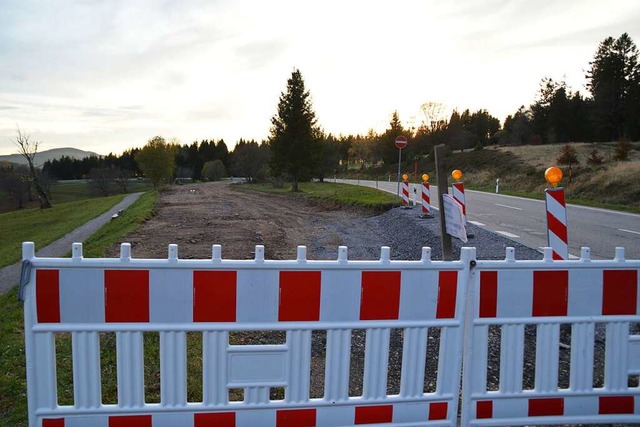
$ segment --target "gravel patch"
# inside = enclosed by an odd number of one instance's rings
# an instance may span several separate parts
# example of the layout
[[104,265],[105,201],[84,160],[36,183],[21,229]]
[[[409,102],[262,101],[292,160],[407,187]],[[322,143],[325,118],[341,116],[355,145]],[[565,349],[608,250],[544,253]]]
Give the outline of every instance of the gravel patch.
[[[321,233],[310,249],[310,258],[321,259],[337,259],[336,233],[340,236],[339,244],[349,246],[349,260],[378,259],[380,255],[380,246],[387,246],[391,247],[391,258],[397,260],[420,260],[422,247],[426,246],[431,248],[431,259],[442,260],[439,213],[436,211],[433,218],[423,219],[419,217],[419,209],[407,209],[395,208],[377,216],[345,221]],[[464,244],[459,239],[453,239],[453,259],[459,259],[461,247],[477,247],[477,259],[490,260],[505,259],[506,247],[515,247],[517,259],[537,260],[542,259],[542,254],[535,250],[468,223],[466,232],[474,237],[468,239],[468,243]]]

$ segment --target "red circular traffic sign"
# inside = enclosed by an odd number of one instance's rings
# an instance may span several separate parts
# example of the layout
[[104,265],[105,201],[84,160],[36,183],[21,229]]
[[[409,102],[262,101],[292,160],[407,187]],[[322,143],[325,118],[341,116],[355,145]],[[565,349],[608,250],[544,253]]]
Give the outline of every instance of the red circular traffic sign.
[[402,149],[406,147],[407,145],[407,138],[404,136],[398,136],[395,140],[395,145],[396,145],[398,149]]

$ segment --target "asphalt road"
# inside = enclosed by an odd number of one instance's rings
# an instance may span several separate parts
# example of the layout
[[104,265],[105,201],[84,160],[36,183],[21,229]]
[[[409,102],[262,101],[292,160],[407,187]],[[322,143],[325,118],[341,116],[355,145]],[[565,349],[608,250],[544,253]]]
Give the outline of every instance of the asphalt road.
[[[466,190],[467,220],[483,228],[535,249],[547,246],[546,217],[545,201],[489,193]],[[624,247],[626,259],[640,259],[640,215],[602,209],[579,206],[568,204],[567,211],[569,249],[571,257],[580,256],[580,247],[590,247],[592,259],[610,259],[614,257],[615,247]],[[372,187],[396,194],[397,186],[396,182],[355,180],[337,180],[347,183]],[[437,207],[437,188],[431,185],[431,204]],[[420,201],[420,188],[417,187],[417,200]],[[411,190],[413,196],[413,184]]]

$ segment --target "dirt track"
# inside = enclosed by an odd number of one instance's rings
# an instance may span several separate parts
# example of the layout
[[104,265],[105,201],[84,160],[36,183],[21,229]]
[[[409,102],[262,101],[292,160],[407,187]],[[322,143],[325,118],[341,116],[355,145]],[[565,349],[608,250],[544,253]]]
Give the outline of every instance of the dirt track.
[[[297,245],[308,245],[308,259],[326,259],[325,247],[335,250],[338,246],[346,243],[342,237],[345,229],[351,229],[361,222],[364,215],[343,210],[324,209],[300,199],[292,207],[292,199],[288,196],[233,190],[226,182],[175,186],[160,195],[154,219],[144,224],[134,233],[126,237],[126,241],[132,243],[133,257],[167,258],[167,245],[174,243],[179,245],[179,257],[189,259],[193,258],[204,259],[211,257],[211,245],[222,244],[223,258],[232,259],[252,259],[255,245],[265,245],[265,258],[270,259],[290,259],[295,257]],[[113,248],[108,256],[116,256],[119,248]]]

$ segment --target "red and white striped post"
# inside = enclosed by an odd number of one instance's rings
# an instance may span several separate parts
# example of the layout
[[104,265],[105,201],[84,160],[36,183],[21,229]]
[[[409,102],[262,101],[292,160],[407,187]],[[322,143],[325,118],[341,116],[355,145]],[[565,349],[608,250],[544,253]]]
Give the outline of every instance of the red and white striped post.
[[452,185],[452,195],[457,202],[462,206],[463,216],[464,221],[466,224],[466,208],[464,188],[464,184],[460,180],[462,177],[462,172],[456,169],[452,172],[452,176],[455,181]]
[[421,217],[430,217],[430,209],[431,211],[430,203],[430,185],[428,181],[430,176],[426,173],[422,175],[423,184],[422,182],[422,198],[421,196],[422,202]]
[[410,209],[409,202],[409,188],[408,177],[407,173],[402,175],[403,180],[402,185],[402,208],[405,209]]
[[552,251],[553,260],[566,260],[569,258],[568,247],[568,237],[565,192],[563,187],[556,187],[562,178],[562,171],[556,167],[550,167],[545,172],[545,178],[551,184],[552,188],[546,188],[545,193],[548,239],[548,244]]

